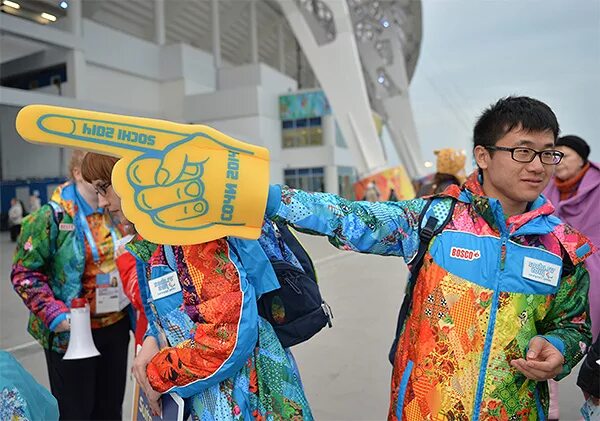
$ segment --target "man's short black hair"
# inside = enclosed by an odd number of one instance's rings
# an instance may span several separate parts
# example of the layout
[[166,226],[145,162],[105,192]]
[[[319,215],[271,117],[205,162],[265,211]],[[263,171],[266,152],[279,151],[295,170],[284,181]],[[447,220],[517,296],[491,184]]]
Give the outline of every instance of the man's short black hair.
[[556,116],[549,106],[542,102],[532,98],[511,96],[501,99],[483,112],[475,125],[473,134],[474,146],[494,146],[499,139],[512,130],[516,128],[520,128],[527,131],[536,132],[552,132],[555,143],[559,133],[559,125]]

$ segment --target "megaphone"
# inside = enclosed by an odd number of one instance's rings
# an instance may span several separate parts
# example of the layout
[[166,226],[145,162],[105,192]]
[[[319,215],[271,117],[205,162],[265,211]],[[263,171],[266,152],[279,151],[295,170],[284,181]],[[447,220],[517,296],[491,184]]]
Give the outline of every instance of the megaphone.
[[93,339],[91,328],[89,304],[85,298],[76,298],[72,300],[70,316],[71,318],[70,338],[67,351],[62,359],[69,360],[82,359],[101,355],[95,346]]

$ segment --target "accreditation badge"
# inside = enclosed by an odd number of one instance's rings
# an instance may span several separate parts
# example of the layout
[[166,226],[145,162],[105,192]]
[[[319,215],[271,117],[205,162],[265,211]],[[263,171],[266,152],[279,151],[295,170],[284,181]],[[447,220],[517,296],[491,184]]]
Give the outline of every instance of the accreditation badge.
[[100,314],[120,311],[130,303],[123,290],[121,278],[118,270],[114,270],[108,273],[101,273],[96,276],[96,314]]

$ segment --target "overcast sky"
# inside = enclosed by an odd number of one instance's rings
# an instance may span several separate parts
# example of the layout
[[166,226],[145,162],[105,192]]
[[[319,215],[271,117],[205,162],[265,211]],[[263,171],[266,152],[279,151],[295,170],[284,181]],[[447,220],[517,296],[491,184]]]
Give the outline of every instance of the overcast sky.
[[592,146],[592,159],[600,162],[600,0],[494,0],[423,0],[423,37],[419,61],[410,87],[411,99],[424,159],[434,161],[433,149],[451,146],[467,149],[469,155],[472,148],[472,128],[476,119],[483,109],[501,97],[514,94],[531,96],[547,103],[557,115],[563,134],[578,134]]

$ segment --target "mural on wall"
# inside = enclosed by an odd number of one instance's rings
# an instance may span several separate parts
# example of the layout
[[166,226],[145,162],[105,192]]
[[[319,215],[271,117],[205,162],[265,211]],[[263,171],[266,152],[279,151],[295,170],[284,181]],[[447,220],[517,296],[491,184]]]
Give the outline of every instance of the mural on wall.
[[415,192],[412,183],[403,166],[397,166],[371,175],[363,178],[354,184],[354,191],[356,200],[381,201],[395,201],[411,199],[415,197]]
[[306,118],[317,117],[331,114],[331,108],[323,91],[314,91],[312,92],[297,93],[289,95],[283,95],[279,97],[280,119],[283,120],[296,120]]

